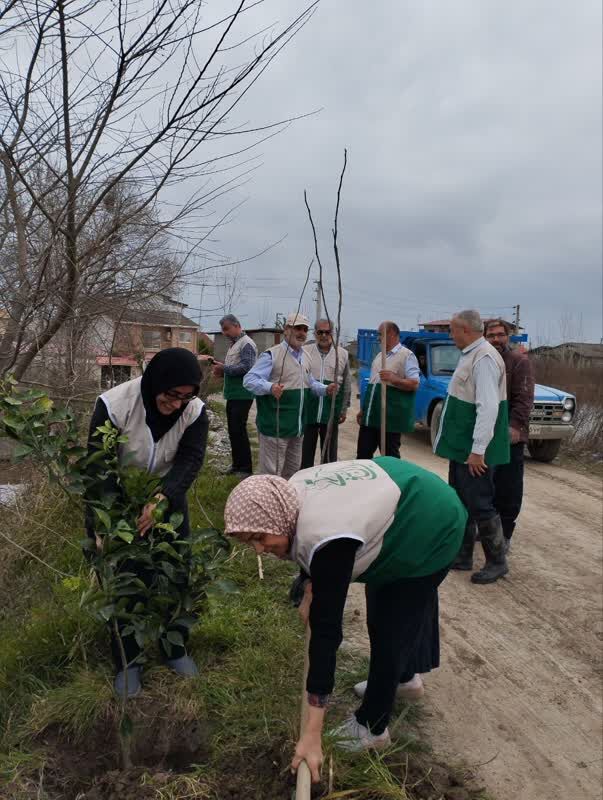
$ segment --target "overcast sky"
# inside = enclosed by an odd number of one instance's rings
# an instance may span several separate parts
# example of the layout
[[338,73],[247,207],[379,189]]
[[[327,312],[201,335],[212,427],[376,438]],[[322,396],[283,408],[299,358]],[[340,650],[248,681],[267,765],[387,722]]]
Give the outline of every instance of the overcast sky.
[[[321,234],[329,307],[335,310],[334,265],[329,237],[344,146],[349,159],[340,216],[340,246],[344,284],[343,331],[349,336],[388,317],[407,328],[469,306],[511,317],[514,304],[521,304],[521,319],[535,343],[565,339],[600,340],[602,307],[601,249],[601,9],[599,0],[515,0],[372,0],[323,0],[316,14],[253,89],[241,117],[257,124],[321,108],[320,113],[299,121],[260,147],[261,163],[252,180],[229,201],[248,200],[220,235],[220,248],[233,259],[245,257],[286,236],[282,244],[240,268],[242,295],[234,310],[249,328],[295,308],[313,249],[302,193],[306,187]],[[273,0],[255,14],[256,27],[293,16],[302,6],[292,0]],[[312,292],[309,288],[302,304],[313,318]],[[200,304],[196,287],[185,296],[193,308]],[[214,328],[218,319],[205,315],[200,321],[207,330]],[[206,289],[202,306],[210,308],[217,299]]]

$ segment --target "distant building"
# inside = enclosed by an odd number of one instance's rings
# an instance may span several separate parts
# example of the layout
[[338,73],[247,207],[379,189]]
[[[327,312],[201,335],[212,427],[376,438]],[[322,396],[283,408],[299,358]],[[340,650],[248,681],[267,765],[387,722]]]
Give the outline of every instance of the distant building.
[[146,365],[156,352],[171,347],[180,347],[198,353],[199,326],[184,314],[185,304],[165,296],[150,299],[143,307],[118,311],[104,316],[95,326],[96,335],[90,342],[98,372],[98,379],[102,388],[140,376]]
[[[419,323],[419,328],[427,332],[442,333],[450,333],[450,319],[445,319],[443,320],[436,320],[428,322]],[[513,329],[514,327],[514,323],[508,320],[503,320]],[[482,318],[484,322],[489,318],[484,315]],[[519,330],[524,330],[522,326],[519,326]]]
[[423,331],[438,333],[450,333],[450,320],[435,320],[429,322],[419,323],[419,328],[425,330]]
[[549,358],[561,362],[584,367],[603,367],[603,343],[581,343],[567,342],[552,346],[541,346],[533,348],[528,351],[531,357]]

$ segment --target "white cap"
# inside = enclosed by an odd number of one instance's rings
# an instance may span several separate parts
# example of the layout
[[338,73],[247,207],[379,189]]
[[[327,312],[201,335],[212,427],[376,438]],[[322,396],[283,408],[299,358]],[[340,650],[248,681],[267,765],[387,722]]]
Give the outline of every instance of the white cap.
[[293,312],[288,315],[286,321],[285,325],[293,327],[299,325],[305,325],[308,329],[311,327],[309,321],[307,317],[300,313]]

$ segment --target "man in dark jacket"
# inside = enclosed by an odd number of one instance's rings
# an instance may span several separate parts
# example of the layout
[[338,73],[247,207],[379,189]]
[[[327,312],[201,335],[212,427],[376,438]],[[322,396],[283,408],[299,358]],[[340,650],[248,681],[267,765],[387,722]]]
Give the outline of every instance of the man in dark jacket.
[[529,437],[529,417],[534,403],[534,379],[531,362],[526,354],[509,347],[510,325],[502,319],[490,319],[485,324],[484,336],[500,353],[505,363],[507,384],[507,396],[509,413],[510,455],[510,462],[496,467],[494,474],[495,492],[495,505],[501,519],[507,550],[520,512],[523,494],[524,456],[524,449]]

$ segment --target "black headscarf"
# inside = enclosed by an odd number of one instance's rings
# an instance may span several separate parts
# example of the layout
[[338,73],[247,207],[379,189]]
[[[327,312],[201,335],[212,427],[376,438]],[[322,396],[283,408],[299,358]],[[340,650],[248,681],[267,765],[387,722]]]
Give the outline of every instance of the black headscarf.
[[181,404],[180,408],[170,415],[163,415],[157,407],[156,400],[157,395],[179,386],[193,386],[197,393],[201,382],[201,370],[196,356],[190,351],[183,348],[168,348],[157,353],[150,361],[143,374],[141,382],[141,392],[146,412],[146,421],[151,431],[154,441],[158,440],[169,431],[183,413],[186,404]]

